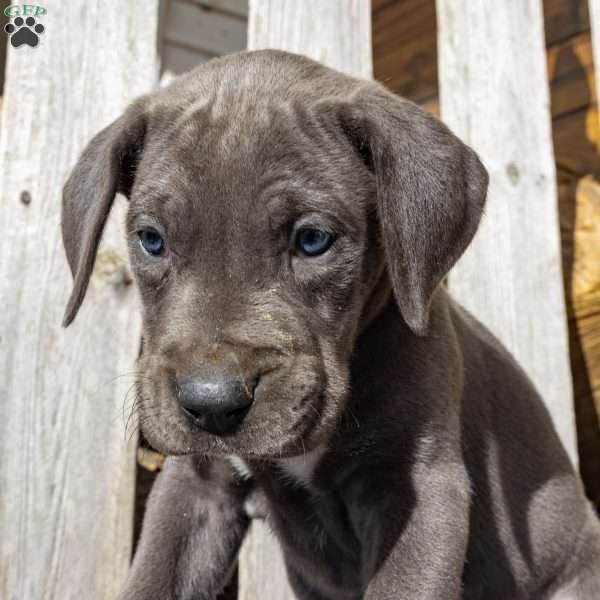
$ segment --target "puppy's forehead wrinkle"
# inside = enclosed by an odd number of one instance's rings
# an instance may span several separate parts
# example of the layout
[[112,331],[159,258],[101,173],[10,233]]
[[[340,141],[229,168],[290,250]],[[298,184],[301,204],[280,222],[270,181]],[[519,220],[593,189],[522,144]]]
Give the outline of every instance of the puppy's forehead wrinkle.
[[214,98],[208,95],[206,95],[191,103],[190,106],[186,107],[174,122],[174,130],[179,132],[187,127],[198,124],[200,122],[205,123],[212,113],[215,102]]
[[[372,194],[365,176],[356,169],[356,159],[320,122],[315,107],[320,96],[309,97],[298,79],[325,71],[322,67],[301,60],[291,68],[299,70],[295,78],[283,73],[274,74],[271,61],[255,57],[251,62],[240,56],[244,70],[227,65],[212,70],[201,77],[202,68],[194,76],[181,78],[179,87],[191,92],[175,95],[166,88],[167,99],[180,105],[163,111],[171,115],[158,121],[164,126],[167,120],[169,144],[162,141],[146,162],[150,170],[156,162],[167,164],[166,172],[156,177],[154,168],[150,179],[157,181],[157,186],[171,192],[167,205],[162,199],[155,201],[171,211],[169,217],[179,217],[189,210],[209,212],[235,226],[253,219],[252,211],[261,210],[264,215],[268,207],[261,208],[268,187],[268,195],[294,193],[298,210],[329,210],[332,215],[344,213],[344,204],[362,205]],[[265,78],[273,78],[272,85],[265,85]],[[232,232],[219,231],[220,238]],[[193,86],[200,97],[192,97]],[[214,231],[217,225],[212,221],[209,228]],[[356,217],[350,210],[346,218]]]
[[274,121],[282,113],[289,118],[290,110],[287,102],[280,99],[247,94],[242,91],[224,89],[221,84],[211,94],[210,99],[202,99],[184,110],[175,123],[176,137],[183,141],[185,149],[190,147],[185,144],[191,144],[192,148],[201,147],[207,149],[212,148],[213,153],[218,149],[221,160],[231,157],[235,150],[250,148],[258,136],[271,129]]
[[[185,236],[203,242],[208,234],[215,239],[225,240],[236,234],[245,235],[250,229],[263,228],[280,225],[282,220],[313,212],[329,218],[332,226],[343,224],[345,228],[356,229],[364,220],[364,211],[372,192],[363,180],[357,180],[345,186],[332,174],[327,156],[310,155],[312,148],[304,148],[304,168],[297,170],[299,152],[295,151],[289,158],[262,156],[262,165],[252,158],[252,150],[246,151],[233,142],[225,153],[219,151],[219,162],[210,162],[205,158],[186,160],[194,145],[189,143],[184,151],[186,158],[174,174],[164,174],[162,164],[155,168],[161,172],[151,185],[140,184],[131,205],[132,216],[146,212],[166,221],[165,228],[189,230],[195,224],[194,235]],[[344,170],[349,170],[351,163],[347,163]],[[199,148],[198,154],[205,153]]]

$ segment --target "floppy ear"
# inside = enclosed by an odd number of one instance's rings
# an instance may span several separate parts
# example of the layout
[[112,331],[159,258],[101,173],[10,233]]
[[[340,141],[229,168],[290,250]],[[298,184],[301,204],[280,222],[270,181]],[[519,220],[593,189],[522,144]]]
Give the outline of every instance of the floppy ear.
[[397,303],[407,324],[417,335],[426,335],[430,302],[434,291],[471,241],[482,215],[488,183],[487,172],[474,152],[451,133],[445,125],[409,101],[399,98],[378,84],[368,83],[357,91],[341,112],[342,126],[375,176],[377,192],[377,208],[388,269]]
[[74,319],[84,298],[93,268],[99,241],[116,193],[120,192],[128,197],[135,177],[135,172],[143,147],[146,128],[146,115],[143,101],[137,101],[118,119],[95,136],[87,146],[71,173],[63,189],[62,214],[62,234],[65,251],[74,280],[74,286],[64,315],[63,326],[68,326]]

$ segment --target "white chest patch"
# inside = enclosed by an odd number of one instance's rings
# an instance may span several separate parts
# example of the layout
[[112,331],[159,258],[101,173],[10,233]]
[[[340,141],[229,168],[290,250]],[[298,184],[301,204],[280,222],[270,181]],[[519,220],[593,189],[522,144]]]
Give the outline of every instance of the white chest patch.
[[227,458],[236,472],[241,478],[246,479],[252,479],[252,473],[249,467],[245,461],[241,458],[236,456],[231,456]]
[[289,476],[291,480],[306,487],[310,487],[313,475],[316,468],[326,449],[325,447],[318,447],[305,454],[293,457],[278,459],[277,463],[285,474]]
[[[579,600],[579,597],[577,593],[577,581],[574,581],[556,591],[550,596],[548,600]],[[583,600],[583,598],[580,599]]]

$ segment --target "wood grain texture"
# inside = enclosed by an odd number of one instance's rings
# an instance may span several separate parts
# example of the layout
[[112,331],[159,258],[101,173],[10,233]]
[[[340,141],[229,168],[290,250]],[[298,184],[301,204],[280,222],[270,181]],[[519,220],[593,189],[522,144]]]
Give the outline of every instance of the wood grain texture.
[[567,40],[554,45],[547,50],[548,68],[548,75],[551,88],[551,111],[553,119],[581,110],[586,110],[588,106],[596,104],[596,91],[592,53],[591,41],[589,33],[582,33],[571,37]]
[[389,89],[418,103],[436,96],[438,92],[437,73],[435,0],[396,0],[385,5],[373,14],[373,42],[374,74],[376,79],[384,83]]
[[162,75],[175,76],[190,70],[207,61],[216,56],[198,49],[184,47],[165,41],[162,51]]
[[47,15],[40,19],[47,28],[38,47],[9,48],[0,151],[0,219],[6,230],[0,241],[0,370],[0,597],[4,600],[113,600],[125,575],[131,553],[135,442],[127,444],[121,417],[124,397],[133,380],[118,375],[131,372],[139,341],[134,292],[126,271],[122,232],[122,210],[114,213],[101,250],[85,304],[75,324],[65,331],[59,326],[72,282],[60,239],[61,186],[83,147],[97,131],[119,115],[131,98],[150,89],[157,79],[156,40],[157,0],[127,4],[116,0],[73,0],[66,9],[64,1],[46,0]]
[[195,4],[196,4],[219,11],[219,12],[228,13],[239,18],[246,19],[248,14],[248,0],[193,0]]
[[172,44],[191,50],[195,49],[214,56],[242,50],[246,48],[246,36],[247,26],[246,21],[218,11],[206,8],[200,4],[194,4],[178,0],[171,0],[165,19],[165,27],[164,31],[165,43]]
[[577,425],[580,468],[588,495],[600,508],[600,183],[591,176],[567,179],[561,173],[559,188],[560,219],[563,253],[563,270],[569,320],[570,355],[574,384],[575,410]]
[[437,0],[440,95],[441,116],[451,129],[479,153],[490,173],[490,186],[486,211],[479,231],[473,243],[450,276],[449,283],[453,294],[503,341],[533,380],[545,401],[561,438],[573,461],[577,462],[572,383],[569,365],[567,323],[562,281],[555,166],[553,152],[541,1],[508,0],[493,5],[462,0]]
[[278,543],[273,534],[265,523],[255,520],[252,524],[241,551],[239,565],[239,575],[238,600],[292,600],[296,598],[288,583],[282,555]]
[[248,41],[248,49],[275,48],[306,55],[340,71],[360,77],[370,78],[372,74],[371,25],[370,2],[366,0],[304,0],[300,2],[296,0],[250,0],[249,8]]
[[[596,93],[597,103],[600,101],[600,0],[588,0],[590,16],[593,53],[595,67]],[[600,108],[597,104],[597,108]]]
[[[373,9],[373,44],[375,77],[392,90],[422,105],[435,99],[438,95],[435,0],[389,0]],[[548,49],[548,74],[551,84],[551,105],[553,119],[588,107],[595,102],[592,55],[586,0],[544,0],[545,26]]]
[[[275,48],[303,54],[349,74],[361,77],[372,77],[371,24],[370,3],[366,0],[329,0],[325,2],[318,0],[250,0],[249,11],[248,49]],[[296,598],[288,585],[280,550],[277,542],[264,525],[254,524],[241,552],[239,572],[241,600],[286,600]]]
[[545,21],[546,43],[550,45],[560,42],[572,36],[585,31],[589,31],[590,26],[588,8],[588,0],[543,0],[543,9]]
[[554,121],[553,134],[556,164],[559,169],[581,177],[592,173],[596,178],[600,178],[600,130],[598,109],[592,105],[584,109],[568,114]]
[[212,0],[208,1],[162,0],[159,33],[159,41],[161,64],[161,80],[169,81],[175,76],[190,70],[216,56],[226,53],[246,49],[247,17],[247,0]]
[[[562,183],[559,187],[559,199],[561,211],[561,230],[564,240],[565,251],[564,256],[565,266],[570,265],[565,271],[566,286],[571,300],[568,307],[569,317],[581,319],[595,315],[600,316],[600,182],[591,176]],[[595,361],[600,369],[600,354]],[[600,392],[600,377],[598,381]]]

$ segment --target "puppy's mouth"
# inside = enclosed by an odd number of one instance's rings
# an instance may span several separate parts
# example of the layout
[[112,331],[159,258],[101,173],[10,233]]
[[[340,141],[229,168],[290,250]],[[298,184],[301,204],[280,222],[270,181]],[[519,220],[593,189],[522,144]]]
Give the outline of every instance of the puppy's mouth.
[[169,381],[163,381],[154,386],[151,378],[143,377],[137,382],[140,399],[138,411],[141,431],[151,446],[166,455],[201,454],[224,458],[233,454],[245,458],[266,459],[297,456],[325,443],[335,428],[342,398],[335,398],[316,374],[307,389],[306,382],[298,393],[289,392],[294,389],[291,382],[278,381],[276,377],[271,381],[263,380],[253,391],[251,400],[215,413],[206,413],[181,405],[181,396]]

